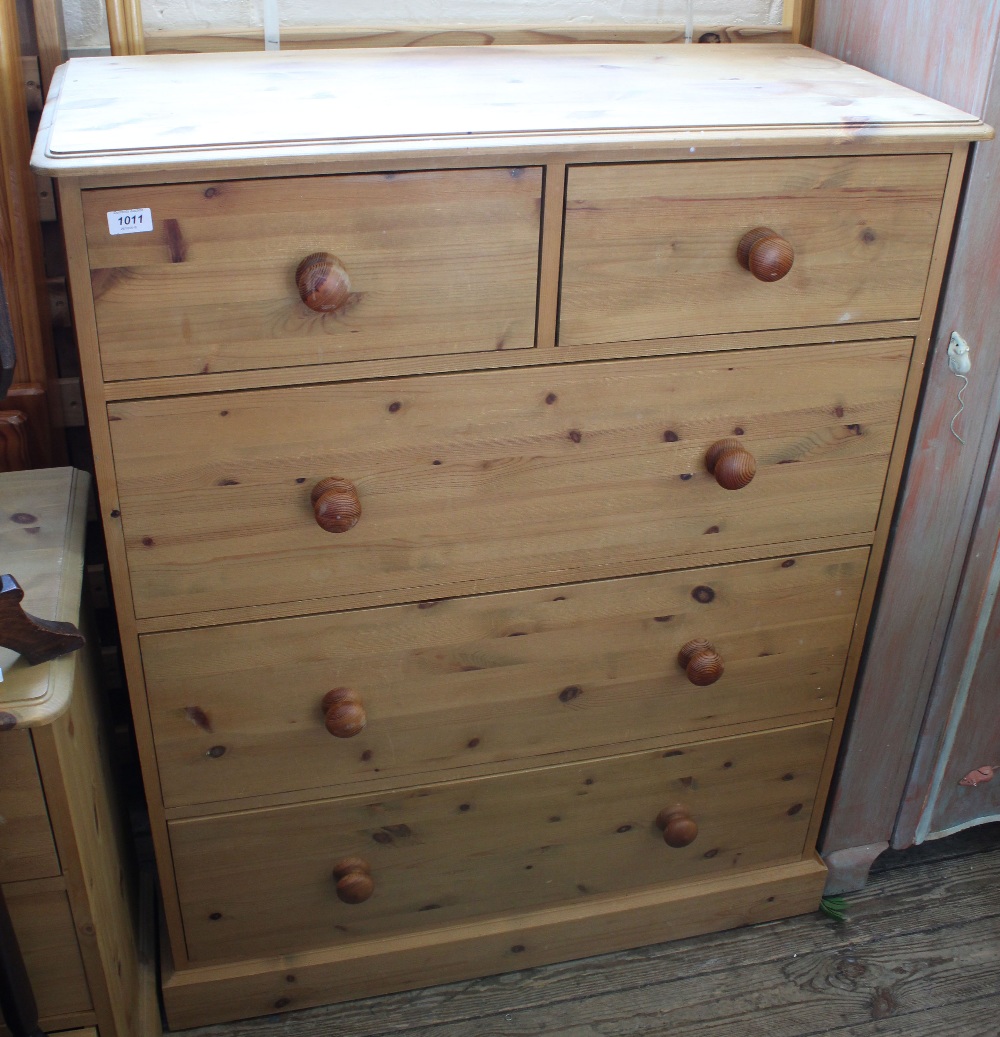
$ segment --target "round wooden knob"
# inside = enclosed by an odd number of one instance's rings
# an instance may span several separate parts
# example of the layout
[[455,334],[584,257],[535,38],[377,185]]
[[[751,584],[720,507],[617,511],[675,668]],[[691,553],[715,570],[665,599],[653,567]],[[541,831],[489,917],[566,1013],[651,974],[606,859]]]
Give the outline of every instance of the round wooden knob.
[[698,825],[686,808],[680,805],[675,805],[664,809],[658,814],[655,822],[658,828],[662,831],[664,840],[670,847],[679,848],[689,846],[698,836]]
[[324,696],[321,705],[324,715],[324,721],[327,731],[336,737],[343,738],[354,737],[366,727],[367,715],[361,698],[353,689],[342,687],[331,690]]
[[342,263],[337,257],[325,252],[317,252],[308,256],[300,262],[296,270],[295,278],[298,291],[303,303],[315,312],[326,313],[335,311],[343,307],[350,300],[351,290],[350,279]]
[[728,490],[738,490],[748,485],[753,479],[756,473],[756,460],[737,438],[728,438],[716,442],[706,452],[705,463],[709,472],[713,474],[721,487]]
[[317,524],[327,532],[340,533],[348,531],[357,523],[361,516],[361,507],[356,488],[349,480],[333,477],[322,480],[313,487],[311,498]]
[[350,857],[342,860],[335,865],[332,873],[336,883],[336,894],[341,901],[348,904],[359,904],[372,897],[375,887],[370,864],[364,859],[357,857]]
[[685,671],[689,681],[696,686],[708,686],[716,682],[724,673],[724,660],[709,640],[697,638],[687,642],[681,649],[678,655],[678,662]]
[[741,266],[751,272],[754,277],[763,282],[772,282],[782,279],[791,270],[794,260],[794,251],[789,242],[776,232],[766,227],[757,227],[743,235],[737,247],[737,258]]

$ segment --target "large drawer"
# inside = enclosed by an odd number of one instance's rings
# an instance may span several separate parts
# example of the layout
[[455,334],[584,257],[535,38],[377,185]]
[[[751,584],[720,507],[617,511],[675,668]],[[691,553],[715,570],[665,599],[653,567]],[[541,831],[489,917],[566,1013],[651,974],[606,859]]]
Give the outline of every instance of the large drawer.
[[61,870],[54,842],[30,732],[26,730],[15,730],[0,734],[0,822],[3,834],[0,840],[0,883],[57,876]]
[[[164,802],[173,807],[467,766],[543,758],[561,751],[675,737],[715,726],[834,710],[868,556],[865,548],[647,576],[395,607],[143,636],[144,666]],[[710,642],[687,671],[679,663],[680,650],[696,639]],[[336,705],[324,711],[323,699],[335,689],[350,689],[357,701],[335,694]]]
[[[822,723],[773,732],[489,778],[411,788],[389,793],[176,822],[170,828],[188,951],[194,962],[290,952],[382,934],[409,932],[538,906],[562,904],[654,885],[707,878],[801,858],[831,725]],[[331,872],[350,858],[361,858],[374,881],[374,894],[362,903],[341,903]],[[662,811],[677,807],[695,822],[698,834],[688,846],[668,846],[655,821]]]
[[[85,191],[87,238],[104,378],[114,380],[346,361],[534,347],[542,170],[503,168],[216,182]],[[342,304],[330,312],[315,312],[303,304],[296,286],[296,267],[308,256],[322,251],[336,257],[347,278],[326,302]],[[153,224],[150,232],[111,234],[117,213],[137,210]]]
[[[782,159],[609,165],[571,168],[568,175],[559,342],[564,346],[581,344],[919,317],[949,164],[947,155]],[[789,273],[773,283],[760,281],[738,263],[737,249],[743,235],[763,225],[790,243],[795,256]]]
[[[312,599],[371,600],[380,594],[400,599],[565,582],[599,575],[679,567],[694,554],[751,546],[793,551],[796,540],[872,531],[876,521],[911,349],[907,340],[585,364],[114,403],[109,416],[135,609],[140,618]],[[346,532],[327,532],[315,518],[312,491],[329,476],[355,486],[361,519]],[[705,466],[711,445],[733,437],[756,458],[757,476],[741,490],[724,489]]]

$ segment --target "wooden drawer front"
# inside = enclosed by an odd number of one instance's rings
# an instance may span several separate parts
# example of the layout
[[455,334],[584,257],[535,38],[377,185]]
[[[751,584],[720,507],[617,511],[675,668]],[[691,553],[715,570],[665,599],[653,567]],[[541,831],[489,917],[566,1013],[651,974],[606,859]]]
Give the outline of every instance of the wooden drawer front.
[[[559,343],[568,345],[918,317],[920,313],[949,162],[948,156],[885,157],[662,163],[571,168],[568,178]],[[770,227],[790,243],[795,253],[791,272],[772,284],[758,280],[737,262],[737,246],[744,233],[760,226]]]
[[0,882],[11,882],[60,875],[60,866],[53,838],[30,733],[26,730],[16,730],[0,734],[0,823],[3,827],[0,842]]
[[[109,380],[397,357],[533,347],[542,170],[507,168],[188,184],[85,192],[87,234],[104,377]],[[325,251],[339,259],[348,276],[350,297],[342,308],[325,314],[308,309],[299,297],[294,276],[301,259]],[[108,213],[149,208],[153,231],[112,236]]]
[[12,922],[32,985],[41,1021],[91,1011],[92,1005],[68,900],[66,894],[60,891],[37,892],[27,883],[5,887],[4,892]]
[[[164,799],[172,807],[458,767],[501,763],[583,748],[672,736],[722,725],[834,709],[869,551],[857,549],[650,576],[437,602],[432,608],[413,605],[145,636],[141,641]],[[693,638],[708,639],[725,667],[712,685],[694,685],[678,661],[679,650]],[[334,737],[324,725],[323,696],[341,686],[356,692],[367,725],[356,734],[357,712],[330,714]]]
[[[136,615],[146,617],[318,598],[371,601],[375,596],[440,597],[450,592],[562,582],[606,574],[609,564],[635,572],[681,565],[694,554],[750,545],[770,545],[874,529],[912,343],[897,341],[586,364],[118,403],[109,409]],[[348,532],[327,533],[314,518],[310,490],[328,475],[354,482],[363,512]],[[757,476],[741,491],[724,490],[704,467],[708,446],[735,432],[757,458]]]
[[[170,827],[189,953],[194,961],[277,953],[381,934],[404,932],[543,905],[554,905],[656,884],[701,878],[800,858],[831,725],[823,723],[762,734],[470,781],[440,784],[390,793],[177,822]],[[358,856],[370,864],[376,892],[362,904],[344,904],[337,897],[331,871],[341,860]],[[688,810],[700,829],[694,842],[683,848],[668,847],[654,822],[661,810],[679,804]]]

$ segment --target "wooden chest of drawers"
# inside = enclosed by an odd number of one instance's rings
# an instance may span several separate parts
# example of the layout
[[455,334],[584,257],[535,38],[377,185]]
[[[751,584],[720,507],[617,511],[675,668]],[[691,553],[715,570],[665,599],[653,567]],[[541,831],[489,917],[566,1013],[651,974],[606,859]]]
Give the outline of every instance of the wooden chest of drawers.
[[[36,146],[35,165],[59,177],[98,479],[173,953],[163,987],[173,1027],[264,1013],[572,957],[815,909],[825,875],[813,849],[877,583],[969,143],[987,132],[976,120],[799,47],[566,46],[73,61],[63,75]],[[220,76],[240,107],[212,107]]]

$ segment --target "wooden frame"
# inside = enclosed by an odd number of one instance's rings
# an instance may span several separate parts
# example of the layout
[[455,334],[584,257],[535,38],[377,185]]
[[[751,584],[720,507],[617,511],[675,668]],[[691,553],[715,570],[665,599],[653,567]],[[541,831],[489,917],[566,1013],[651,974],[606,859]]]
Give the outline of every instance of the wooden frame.
[[49,464],[62,453],[54,443],[51,429],[57,415],[55,394],[51,390],[56,377],[42,249],[36,180],[28,167],[31,147],[16,8],[12,0],[1,0],[0,5],[0,276],[5,287],[18,357],[14,386],[0,409],[0,440],[4,442],[0,466],[7,468],[22,468]]
[[41,75],[43,96],[47,94],[55,68],[64,61],[66,44],[61,0],[32,0],[39,63]]
[[[297,28],[282,34],[282,45],[287,49],[354,47],[452,45],[527,45],[541,43],[684,43],[686,35],[684,27],[661,25],[529,28],[525,27],[485,28],[481,30],[420,28],[336,29],[331,26]],[[112,54],[168,53],[202,51],[259,50],[264,46],[264,29],[217,31],[182,31],[145,34],[140,0],[105,0]],[[694,27],[693,40],[702,43],[810,43],[815,0],[786,0],[782,25],[740,26],[699,25]]]
[[[989,345],[999,316],[996,184],[1000,161],[996,142],[985,142],[973,153],[937,329],[932,340],[921,406],[876,614],[821,849],[831,872],[829,892],[862,888],[874,859],[891,846],[896,850],[952,831],[951,825],[929,824],[941,779],[939,753],[947,758],[965,702],[955,699],[958,689],[967,694],[980,656],[977,629],[990,614],[989,573],[996,540],[995,440],[1000,422],[1000,359]],[[899,0],[875,5],[856,0],[823,0],[819,5],[815,36],[818,48],[943,101],[976,114],[995,127],[1000,121],[1000,64],[994,55],[1000,33],[1000,0],[961,0],[945,10],[913,0]],[[963,412],[953,426],[961,383],[949,369],[945,356],[951,331],[958,330],[972,347],[972,380]],[[957,775],[949,773],[948,788],[955,790],[963,772],[956,760]],[[985,698],[989,718],[995,716],[991,687]],[[944,30],[948,30],[948,61],[941,61]],[[888,25],[907,24],[905,34],[886,32]]]

